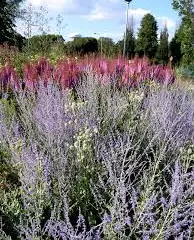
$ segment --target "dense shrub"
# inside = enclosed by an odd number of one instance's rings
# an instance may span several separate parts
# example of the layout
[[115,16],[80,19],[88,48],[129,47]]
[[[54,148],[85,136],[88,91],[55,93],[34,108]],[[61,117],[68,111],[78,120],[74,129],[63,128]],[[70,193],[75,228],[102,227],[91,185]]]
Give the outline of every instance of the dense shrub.
[[193,173],[194,151],[192,143],[193,135],[194,98],[192,93],[184,89],[158,85],[139,87],[134,90],[125,88],[119,89],[113,84],[104,84],[91,72],[87,72],[87,76],[75,86],[74,90],[68,89],[61,90],[50,82],[47,86],[40,84],[36,92],[17,91],[14,96],[17,107],[17,114],[12,117],[11,125],[7,122],[1,102],[0,121],[0,131],[1,147],[9,152],[9,157],[3,157],[5,164],[12,165],[17,176],[17,184],[10,182],[4,176],[3,183],[12,186],[7,189],[1,188],[0,209],[2,217],[2,235],[16,239],[146,239],[192,239],[194,235],[193,228],[194,209]]
[[96,39],[95,38],[87,37],[84,38],[80,37],[75,37],[73,41],[69,42],[66,45],[68,54],[77,54],[83,56],[85,54],[93,53],[97,53],[98,49],[98,43]]
[[42,35],[38,35],[34,36],[29,39],[28,40],[26,46],[23,51],[33,55],[36,54],[40,54],[40,56],[47,56],[53,51],[63,52],[64,53],[65,48],[64,41],[63,37],[60,35],[48,34],[44,34]]

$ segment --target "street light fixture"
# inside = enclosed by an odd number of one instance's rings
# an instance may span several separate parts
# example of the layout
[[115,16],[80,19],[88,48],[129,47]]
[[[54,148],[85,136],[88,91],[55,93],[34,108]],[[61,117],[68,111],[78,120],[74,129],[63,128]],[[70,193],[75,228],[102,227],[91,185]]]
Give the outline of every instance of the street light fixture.
[[127,31],[128,25],[128,17],[129,5],[132,0],[125,0],[126,3],[127,1],[127,10],[126,23],[126,27],[124,37],[124,41],[123,54],[123,58],[125,58],[126,46]]
[[[102,37],[98,38],[100,39],[100,43],[101,47],[100,46],[101,52],[101,57],[102,55]],[[98,33],[94,33],[92,34],[99,35],[99,33]]]

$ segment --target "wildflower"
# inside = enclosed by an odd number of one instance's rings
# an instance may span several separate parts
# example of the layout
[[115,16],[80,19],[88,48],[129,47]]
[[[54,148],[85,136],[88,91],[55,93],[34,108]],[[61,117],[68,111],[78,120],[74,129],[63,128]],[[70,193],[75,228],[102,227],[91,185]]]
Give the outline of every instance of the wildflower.
[[125,221],[127,225],[127,226],[131,226],[131,218],[129,217],[127,217]]
[[98,133],[98,129],[96,128],[95,127],[93,131],[95,131],[93,132],[97,134]]
[[114,227],[114,231],[117,232],[119,232],[121,229],[119,225],[117,223]]
[[111,223],[112,222],[112,218],[111,215],[110,215],[106,213],[105,212],[103,219],[103,223]]
[[191,155],[193,152],[191,148],[190,147],[187,151],[188,155]]
[[176,203],[176,201],[180,200],[179,199],[179,197],[183,196],[182,195],[182,181],[180,177],[181,174],[180,165],[178,161],[176,161],[175,164],[175,168],[172,178],[172,185],[170,193],[171,199],[170,197],[170,202],[172,205]]

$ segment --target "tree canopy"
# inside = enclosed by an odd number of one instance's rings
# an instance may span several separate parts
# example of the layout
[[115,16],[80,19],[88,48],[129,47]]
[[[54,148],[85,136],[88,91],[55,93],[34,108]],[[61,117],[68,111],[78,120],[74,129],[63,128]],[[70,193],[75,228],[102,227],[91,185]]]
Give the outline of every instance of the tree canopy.
[[27,51],[32,54],[41,54],[44,56],[48,54],[52,51],[54,47],[59,47],[63,52],[65,47],[64,43],[65,41],[61,35],[49,34],[44,34],[42,35],[35,35],[28,39],[28,44],[25,49]]
[[166,24],[163,30],[162,30],[160,34],[160,38],[158,47],[156,57],[157,61],[162,64],[167,64],[169,59],[169,54],[168,37],[168,30]]
[[182,57],[181,48],[181,42],[180,35],[181,29],[179,26],[179,28],[175,33],[174,37],[171,40],[169,44],[169,55],[173,57],[172,61],[173,65],[177,65],[177,64],[179,65],[181,61]]
[[68,53],[73,54],[75,53],[76,54],[82,55],[90,53],[93,53],[98,51],[98,43],[97,39],[90,37],[77,37],[72,41],[67,43],[66,45]]
[[183,55],[182,63],[186,65],[190,64],[193,60],[194,62],[194,5],[193,0],[173,0],[172,3],[174,9],[178,11],[180,16],[182,17],[181,30],[179,36],[179,38],[181,42],[181,52]]
[[23,0],[1,0],[0,7],[0,44],[4,43],[6,42],[10,44],[14,44],[16,40],[15,36],[17,35],[14,29],[15,25],[15,21],[17,17],[19,17],[20,12],[19,7],[21,2],[22,4]]
[[101,51],[101,47],[102,49],[102,53],[107,56],[109,56],[109,57],[114,55],[115,53],[115,44],[112,38],[106,37],[100,37],[98,40],[98,49],[100,53]]
[[136,50],[140,56],[145,55],[150,58],[156,57],[155,56],[157,49],[158,42],[157,41],[157,31],[158,29],[157,22],[154,17],[154,16],[150,14],[146,14],[143,18],[141,22],[141,25],[139,30],[137,42],[136,46]]

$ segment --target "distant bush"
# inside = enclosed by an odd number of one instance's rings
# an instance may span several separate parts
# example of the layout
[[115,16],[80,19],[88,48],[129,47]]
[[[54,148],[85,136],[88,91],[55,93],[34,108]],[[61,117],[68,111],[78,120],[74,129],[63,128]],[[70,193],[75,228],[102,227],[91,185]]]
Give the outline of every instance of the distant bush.
[[74,38],[74,40],[66,44],[67,49],[67,53],[72,54],[77,54],[82,55],[90,53],[94,53],[98,51],[98,43],[96,39],[94,38],[88,37],[84,38],[78,37],[79,38]]
[[64,52],[64,40],[62,36],[60,35],[49,34],[45,35],[38,35],[31,37],[28,41],[26,47],[22,50],[30,54],[40,54],[43,56],[50,54],[52,51],[56,51],[56,50],[60,52]]
[[193,78],[194,80],[194,65],[189,65],[187,66],[181,66],[178,68],[176,70],[177,75],[184,78]]

